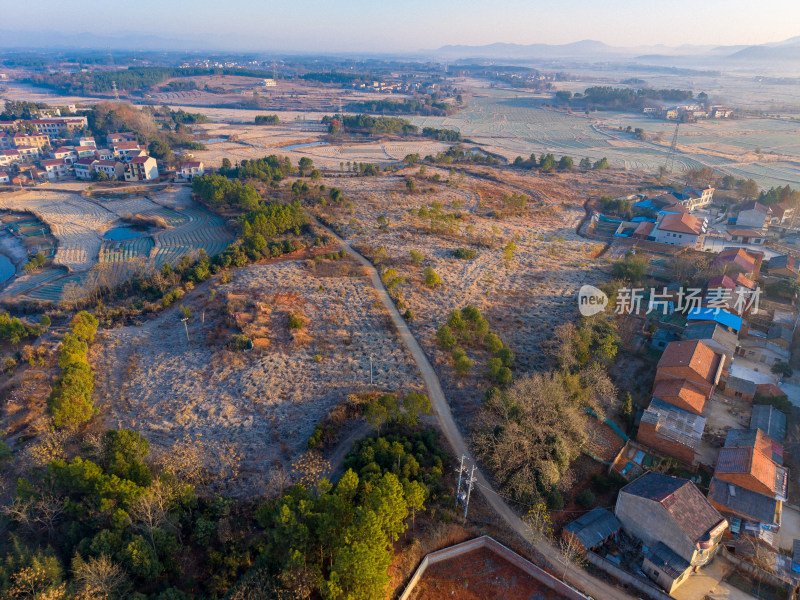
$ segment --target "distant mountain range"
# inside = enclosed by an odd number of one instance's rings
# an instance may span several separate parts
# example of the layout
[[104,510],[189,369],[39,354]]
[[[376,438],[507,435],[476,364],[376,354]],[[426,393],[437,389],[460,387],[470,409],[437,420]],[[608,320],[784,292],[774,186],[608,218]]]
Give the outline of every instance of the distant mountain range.
[[740,62],[749,61],[800,61],[800,35],[781,42],[758,45],[741,45],[719,46],[685,45],[673,47],[662,45],[631,47],[616,47],[594,40],[584,40],[562,45],[497,43],[479,46],[459,45],[448,45],[437,49],[420,52],[443,59],[467,59],[471,58],[490,59],[580,59],[598,61],[626,58],[667,57],[685,57],[722,59]]

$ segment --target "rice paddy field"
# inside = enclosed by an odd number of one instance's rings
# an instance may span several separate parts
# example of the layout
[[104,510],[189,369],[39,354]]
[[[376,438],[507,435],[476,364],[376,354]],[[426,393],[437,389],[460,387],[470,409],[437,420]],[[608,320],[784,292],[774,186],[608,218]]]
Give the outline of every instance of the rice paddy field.
[[[30,211],[49,227],[58,242],[52,265],[36,272],[19,276],[0,292],[0,299],[53,301],[72,300],[85,296],[96,286],[113,285],[135,274],[159,269],[166,263],[175,264],[184,256],[196,256],[202,250],[211,256],[222,252],[234,238],[220,218],[209,213],[192,202],[189,189],[174,187],[142,196],[102,198],[93,198],[79,192],[35,190],[19,196],[0,199],[0,208]],[[133,214],[162,217],[168,228],[148,230],[138,237],[122,241],[107,240],[104,233],[121,223],[122,217]]]

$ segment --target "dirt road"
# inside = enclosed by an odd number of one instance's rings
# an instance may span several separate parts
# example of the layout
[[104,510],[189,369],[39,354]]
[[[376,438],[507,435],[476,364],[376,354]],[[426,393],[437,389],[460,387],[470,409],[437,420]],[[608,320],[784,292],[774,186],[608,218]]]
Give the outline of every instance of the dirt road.
[[[433,367],[384,287],[378,272],[371,262],[354,250],[350,244],[321,223],[316,224],[325,229],[347,249],[348,253],[361,263],[369,273],[374,287],[383,303],[389,312],[400,339],[408,348],[417,364],[423,377],[431,404],[433,414],[436,418],[442,431],[456,456],[465,456],[467,464],[476,464],[474,459],[454,420],[439,380]],[[592,576],[583,570],[569,569],[566,579],[569,583],[588,595],[599,600],[616,600],[633,598],[620,589]],[[529,538],[527,526],[493,489],[490,483],[480,470],[476,469],[476,473],[478,488],[492,509],[521,537],[527,541]],[[559,565],[559,551],[549,543],[541,542],[534,545],[535,550],[552,565]]]

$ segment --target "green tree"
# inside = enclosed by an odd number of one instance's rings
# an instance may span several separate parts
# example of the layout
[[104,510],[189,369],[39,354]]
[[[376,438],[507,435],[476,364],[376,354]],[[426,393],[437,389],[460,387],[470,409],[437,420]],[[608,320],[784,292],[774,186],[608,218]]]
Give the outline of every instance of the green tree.
[[558,169],[562,171],[571,171],[574,166],[574,162],[572,158],[568,156],[562,156],[558,163]]
[[442,281],[441,277],[436,273],[432,267],[427,267],[424,271],[425,283],[428,288],[434,289],[440,285]]
[[414,265],[419,266],[425,261],[425,256],[421,252],[412,249],[410,252],[410,256],[412,261]]
[[437,333],[437,338],[440,344],[443,349],[450,349],[454,348],[457,343],[457,340],[451,329],[448,325],[442,325],[439,329]]

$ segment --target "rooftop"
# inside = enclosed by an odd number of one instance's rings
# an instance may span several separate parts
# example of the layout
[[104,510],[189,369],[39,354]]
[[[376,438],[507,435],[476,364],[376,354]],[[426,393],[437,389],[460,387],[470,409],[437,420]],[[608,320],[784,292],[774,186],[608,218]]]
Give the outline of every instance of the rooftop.
[[693,483],[685,479],[654,472],[648,472],[624,487],[620,492],[651,500],[660,504],[667,510],[677,524],[687,535],[695,543],[708,539],[709,532],[724,522],[723,517],[713,507]]
[[706,419],[699,415],[681,409],[657,398],[653,398],[649,406],[643,413],[640,421],[654,425],[658,433],[694,450],[699,444],[705,427]]
[[701,235],[703,228],[703,221],[687,213],[677,213],[675,214],[667,214],[661,220],[658,225],[659,230],[690,234],[695,235]]
[[662,572],[674,579],[678,577],[682,574],[690,567],[690,563],[677,554],[662,542],[658,542],[654,548],[647,554],[647,559]]
[[721,448],[718,458],[715,474],[718,478],[725,479],[725,475],[747,475],[766,488],[773,495],[782,499],[786,498],[788,479],[788,472],[771,459],[771,454],[766,454],[753,447],[726,447]]
[[700,340],[674,341],[668,344],[657,365],[657,369],[668,368],[689,367],[707,381],[711,382],[714,380],[720,359],[719,355]]
[[613,514],[606,509],[601,507],[597,507],[566,525],[564,529],[574,534],[580,541],[584,548],[592,548],[598,545],[621,529],[621,524]]
[[753,272],[756,264],[756,257],[741,248],[732,248],[724,250],[717,255],[712,264],[715,267],[723,267],[729,264],[734,264],[741,268],[744,272]]
[[739,316],[717,307],[695,307],[690,310],[687,316],[688,321],[712,321],[728,327],[737,332],[741,330],[742,326],[742,318]]
[[702,413],[707,397],[706,393],[698,386],[692,382],[684,379],[664,379],[656,384],[653,394],[654,398],[673,404],[678,400],[692,407],[698,414]]
[[774,522],[777,505],[777,500],[752,491],[732,483],[727,482],[712,477],[710,485],[708,499],[714,503],[725,507],[731,511],[763,523],[770,524]]

